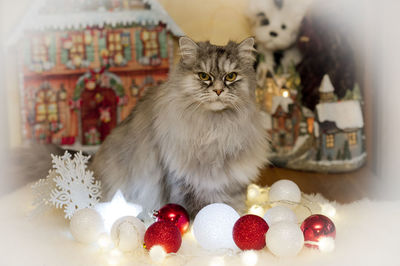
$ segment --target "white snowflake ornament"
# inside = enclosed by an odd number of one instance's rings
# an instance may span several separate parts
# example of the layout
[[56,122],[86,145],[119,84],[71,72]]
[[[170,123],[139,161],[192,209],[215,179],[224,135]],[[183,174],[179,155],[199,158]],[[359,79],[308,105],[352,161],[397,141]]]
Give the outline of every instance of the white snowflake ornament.
[[85,208],[92,208],[99,202],[101,195],[101,183],[93,177],[93,172],[87,169],[87,164],[90,156],[84,156],[82,152],[76,153],[73,159],[71,159],[71,154],[66,151],[63,156],[58,156],[52,155],[53,161],[52,159],[54,171],[58,174],[53,179],[57,187],[51,191],[49,201],[57,208],[64,208],[65,218],[71,219],[71,218],[76,211]]
[[38,180],[38,181],[31,186],[32,189],[34,194],[33,207],[34,205],[34,214],[38,214],[52,207],[52,202],[50,202],[50,198],[52,190],[56,189],[56,184],[54,181],[54,179],[57,175],[55,171],[54,170],[50,170],[48,175],[47,178]]

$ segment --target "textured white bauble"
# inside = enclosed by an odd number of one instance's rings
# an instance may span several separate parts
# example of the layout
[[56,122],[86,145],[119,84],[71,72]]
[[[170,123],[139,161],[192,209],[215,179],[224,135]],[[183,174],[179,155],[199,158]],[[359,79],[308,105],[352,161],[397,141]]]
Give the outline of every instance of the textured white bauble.
[[234,242],[232,231],[235,223],[240,217],[238,213],[231,207],[222,203],[215,203],[206,206],[202,209],[199,212],[196,216],[193,225],[193,233],[200,246],[207,250],[228,249],[239,250]]
[[146,228],[143,222],[139,219],[133,216],[126,216],[118,219],[113,225],[111,229],[111,238],[116,246],[122,251],[128,252],[136,249],[141,246],[144,241],[144,236]]
[[275,223],[283,221],[287,221],[295,223],[297,222],[297,218],[295,214],[291,209],[284,206],[278,206],[268,209],[263,218],[267,223],[270,226]]
[[301,200],[301,192],[298,186],[293,182],[289,180],[280,180],[276,182],[270,187],[269,196],[269,198],[270,202],[274,203],[274,201],[276,205],[286,205],[284,204],[280,204],[276,202],[283,201],[288,201],[296,203],[299,203]]
[[100,214],[96,210],[88,208],[84,208],[75,212],[70,222],[70,231],[73,237],[79,242],[88,244],[97,241],[99,237],[104,230],[104,225],[103,220]]
[[282,221],[274,224],[270,226],[266,234],[266,244],[269,250],[275,255],[279,257],[290,257],[294,256],[298,254],[302,248],[304,244],[304,238],[303,233],[300,228],[296,223],[286,221]]

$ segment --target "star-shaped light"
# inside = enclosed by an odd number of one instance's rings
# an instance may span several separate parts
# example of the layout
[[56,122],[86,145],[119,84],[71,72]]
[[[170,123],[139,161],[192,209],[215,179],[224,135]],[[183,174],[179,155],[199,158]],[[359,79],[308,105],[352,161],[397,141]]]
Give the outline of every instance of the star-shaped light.
[[115,194],[110,202],[100,203],[95,206],[95,209],[102,215],[104,222],[105,229],[109,232],[111,231],[111,228],[115,221],[120,218],[126,216],[136,216],[142,212],[143,208],[139,205],[127,202],[124,197],[121,191],[119,189]]

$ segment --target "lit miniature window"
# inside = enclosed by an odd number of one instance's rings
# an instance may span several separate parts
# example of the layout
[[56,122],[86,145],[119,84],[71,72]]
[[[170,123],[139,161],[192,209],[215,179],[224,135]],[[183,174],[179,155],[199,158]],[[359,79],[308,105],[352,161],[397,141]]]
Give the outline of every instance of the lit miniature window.
[[352,133],[348,133],[348,141],[350,146],[353,146],[357,144],[357,136],[356,132],[350,132]]
[[78,32],[73,34],[72,35],[72,47],[70,50],[69,58],[72,60],[81,60],[85,59],[85,47],[84,43],[83,32]]
[[44,63],[48,61],[49,59],[48,50],[48,45],[46,42],[45,38],[41,37],[34,37],[32,41],[33,45],[32,46],[32,62],[35,63]]
[[144,56],[147,57],[153,58],[155,57],[159,57],[159,51],[158,36],[156,31],[150,31],[144,30],[143,29],[141,38],[143,43],[144,49]]
[[113,57],[117,54],[123,54],[123,49],[121,41],[121,32],[117,31],[112,31],[108,33],[107,47],[109,52],[109,56],[112,57]]
[[286,125],[286,129],[291,130],[292,128],[292,123],[291,119],[288,119],[285,121]]
[[326,147],[329,148],[333,148],[335,144],[335,139],[334,135],[330,134],[331,135],[327,135],[326,138]]

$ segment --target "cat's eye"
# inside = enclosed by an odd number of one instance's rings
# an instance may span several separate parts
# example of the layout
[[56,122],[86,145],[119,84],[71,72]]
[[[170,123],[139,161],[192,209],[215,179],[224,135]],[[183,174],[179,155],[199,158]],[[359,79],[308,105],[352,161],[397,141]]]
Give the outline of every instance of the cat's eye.
[[204,72],[199,72],[201,73],[198,73],[199,78],[204,81],[208,81],[212,79],[211,78],[210,75]]
[[228,73],[225,77],[225,80],[231,82],[235,80],[236,80],[237,76],[237,73],[235,72],[230,72],[232,73]]
[[282,24],[281,27],[284,31],[286,29],[286,25],[284,24]]

